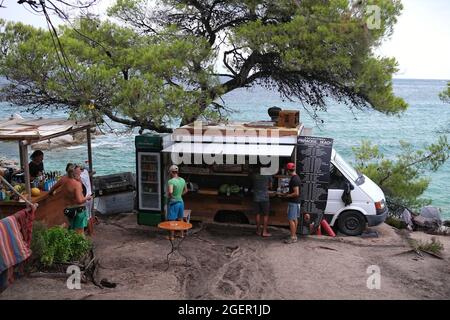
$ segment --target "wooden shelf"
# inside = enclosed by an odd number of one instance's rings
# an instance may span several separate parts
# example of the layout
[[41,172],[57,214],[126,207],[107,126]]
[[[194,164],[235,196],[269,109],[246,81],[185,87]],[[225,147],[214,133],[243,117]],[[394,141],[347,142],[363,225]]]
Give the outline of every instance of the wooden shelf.
[[218,190],[214,189],[210,189],[204,188],[205,189],[200,189],[196,192],[197,194],[208,195],[216,195],[216,197],[219,193]]

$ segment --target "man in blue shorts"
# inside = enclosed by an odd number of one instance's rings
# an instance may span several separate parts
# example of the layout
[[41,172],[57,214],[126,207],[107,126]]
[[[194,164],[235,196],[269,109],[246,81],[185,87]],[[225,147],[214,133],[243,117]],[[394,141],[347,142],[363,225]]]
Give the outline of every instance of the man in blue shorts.
[[283,196],[288,199],[288,209],[287,214],[289,223],[290,231],[290,237],[284,242],[289,244],[297,242],[297,235],[298,219],[300,216],[300,205],[301,207],[300,189],[301,181],[295,170],[295,163],[287,163],[286,167],[288,174],[291,178],[289,184],[289,192]]
[[[186,183],[184,179],[178,175],[178,166],[172,165],[169,169],[169,173],[171,178],[168,182],[168,205],[167,203],[168,211],[167,218],[169,221],[173,221],[177,220],[182,221],[184,216],[184,203],[182,197],[187,192],[187,188]],[[170,239],[174,241],[174,231],[170,231]],[[184,237],[183,230],[179,236]]]

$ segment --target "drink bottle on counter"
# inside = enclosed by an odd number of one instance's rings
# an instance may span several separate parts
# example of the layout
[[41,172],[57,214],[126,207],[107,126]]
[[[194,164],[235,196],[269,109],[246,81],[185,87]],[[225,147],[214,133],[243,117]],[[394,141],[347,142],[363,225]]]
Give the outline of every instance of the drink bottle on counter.
[[0,189],[0,201],[2,201],[6,199],[6,193],[3,187]]

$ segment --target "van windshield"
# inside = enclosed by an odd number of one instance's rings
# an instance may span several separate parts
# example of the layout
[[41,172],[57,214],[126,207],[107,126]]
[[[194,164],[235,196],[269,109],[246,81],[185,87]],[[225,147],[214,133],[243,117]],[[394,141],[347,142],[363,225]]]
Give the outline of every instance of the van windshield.
[[336,163],[345,173],[349,174],[351,179],[355,182],[357,181],[360,175],[354,168],[350,165],[336,152],[335,157],[335,161]]

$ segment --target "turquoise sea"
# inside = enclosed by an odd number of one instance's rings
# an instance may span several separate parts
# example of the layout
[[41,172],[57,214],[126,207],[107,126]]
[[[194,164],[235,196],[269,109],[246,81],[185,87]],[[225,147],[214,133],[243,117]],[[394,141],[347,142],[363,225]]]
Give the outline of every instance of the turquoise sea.
[[[324,122],[319,127],[304,111],[301,104],[282,101],[277,93],[267,91],[260,87],[235,91],[225,96],[224,101],[226,106],[236,111],[230,115],[230,119],[251,121],[260,120],[269,120],[267,109],[272,106],[278,106],[287,109],[300,109],[301,121],[308,127],[313,127],[313,135],[330,137],[334,138],[334,146],[349,162],[353,161],[352,147],[358,145],[362,139],[367,139],[379,145],[382,152],[388,157],[395,155],[399,147],[399,140],[406,140],[419,149],[426,144],[434,142],[444,129],[450,132],[450,106],[440,101],[437,95],[446,88],[447,80],[429,80],[395,79],[394,84],[395,93],[406,100],[409,105],[408,110],[400,116],[387,116],[371,110],[362,111],[356,110],[351,111],[348,107],[329,101],[328,111],[318,114]],[[93,143],[93,163],[98,175],[127,171],[135,171],[134,133],[116,135],[112,133],[96,137]],[[450,160],[438,171],[429,175],[432,181],[424,196],[432,199],[433,205],[441,207],[444,217],[450,219]],[[82,162],[87,159],[87,147],[83,145],[45,152],[45,170],[64,170],[66,162]],[[50,117],[64,117],[61,111],[54,112],[46,111],[34,116],[25,112],[23,108],[3,103],[0,106],[0,119],[8,118],[12,113],[18,113],[27,118],[39,116]],[[13,143],[0,143],[0,157],[18,159],[18,146]],[[120,125],[112,125],[115,129],[120,130]]]

